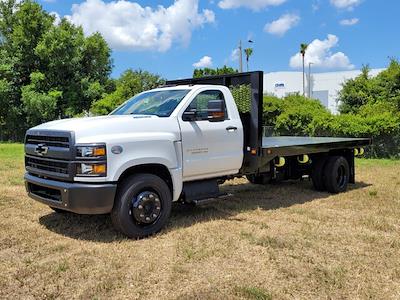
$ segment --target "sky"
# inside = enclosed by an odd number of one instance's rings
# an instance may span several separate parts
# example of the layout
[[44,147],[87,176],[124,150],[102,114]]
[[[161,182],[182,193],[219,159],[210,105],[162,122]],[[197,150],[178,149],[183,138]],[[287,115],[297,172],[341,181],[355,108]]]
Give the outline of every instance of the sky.
[[[251,47],[254,51],[249,61],[249,70],[260,70],[268,72],[301,70],[302,64],[299,49],[301,43],[309,44],[305,58],[307,67],[310,62],[314,72],[320,72],[358,69],[367,64],[372,68],[382,68],[387,66],[390,58],[399,58],[400,48],[400,36],[398,31],[400,27],[400,1],[396,0],[209,0],[113,0],[38,0],[46,10],[61,18],[66,17],[72,22],[83,27],[85,34],[89,35],[98,31],[104,36],[112,49],[113,67],[112,77],[117,77],[128,68],[147,70],[168,79],[191,77],[195,67],[220,67],[226,65],[238,68],[238,44],[241,39],[244,48]],[[244,70],[246,70],[246,63],[244,58]]]

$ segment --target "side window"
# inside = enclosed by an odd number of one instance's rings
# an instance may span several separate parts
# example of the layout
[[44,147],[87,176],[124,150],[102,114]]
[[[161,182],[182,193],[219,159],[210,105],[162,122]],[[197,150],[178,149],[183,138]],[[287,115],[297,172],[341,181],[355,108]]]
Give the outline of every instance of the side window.
[[196,119],[197,121],[208,120],[208,110],[209,104],[208,106],[209,101],[216,100],[223,100],[225,111],[225,119],[228,119],[227,109],[226,108],[224,96],[222,92],[217,90],[209,90],[200,93],[192,100],[191,104],[187,107],[186,111],[196,111]]

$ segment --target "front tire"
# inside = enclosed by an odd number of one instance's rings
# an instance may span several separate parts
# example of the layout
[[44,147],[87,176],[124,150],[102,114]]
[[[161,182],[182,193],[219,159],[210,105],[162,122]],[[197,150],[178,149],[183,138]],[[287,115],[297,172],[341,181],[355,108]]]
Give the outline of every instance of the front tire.
[[61,209],[49,206],[55,213],[62,214],[68,213],[68,211]]
[[171,192],[165,181],[156,175],[148,174],[137,174],[129,177],[122,182],[117,194],[111,214],[111,219],[114,226],[118,231],[131,238],[143,238],[154,234],[160,231],[164,226],[170,215],[172,203],[172,199]]
[[249,174],[251,175],[246,175],[247,180],[251,183],[253,184],[262,185],[268,184],[271,180],[270,176],[269,176],[265,174],[260,174],[254,175],[256,174]]

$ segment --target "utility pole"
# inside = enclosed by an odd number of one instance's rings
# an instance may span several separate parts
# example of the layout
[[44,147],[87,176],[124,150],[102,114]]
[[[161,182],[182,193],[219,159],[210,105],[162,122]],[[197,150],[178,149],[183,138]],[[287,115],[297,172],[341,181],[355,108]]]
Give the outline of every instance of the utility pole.
[[312,94],[312,90],[311,75],[311,65],[314,63],[310,62],[309,63],[309,69],[308,80],[308,84],[309,90],[308,97],[311,98]]
[[243,72],[243,68],[242,53],[242,42],[240,39],[239,44],[239,72],[241,73]]
[[305,97],[305,57],[306,51],[308,47],[308,44],[302,43],[300,45],[300,53],[302,57],[302,65],[303,89],[303,97]]

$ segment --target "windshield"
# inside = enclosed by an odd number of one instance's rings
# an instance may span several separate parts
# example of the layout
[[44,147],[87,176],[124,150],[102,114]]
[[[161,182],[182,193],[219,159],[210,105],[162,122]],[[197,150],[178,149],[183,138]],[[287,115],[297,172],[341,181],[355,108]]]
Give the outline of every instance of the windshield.
[[113,115],[154,115],[160,117],[166,117],[170,116],[173,111],[187,94],[191,90],[183,90],[163,90],[146,92],[135,96],[127,101],[110,114]]

